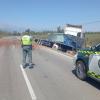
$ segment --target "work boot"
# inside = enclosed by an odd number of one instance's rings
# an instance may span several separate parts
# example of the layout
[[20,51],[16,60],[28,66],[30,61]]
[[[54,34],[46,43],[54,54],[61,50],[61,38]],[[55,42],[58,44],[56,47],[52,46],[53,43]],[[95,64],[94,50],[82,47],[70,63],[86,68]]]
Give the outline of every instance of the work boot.
[[23,65],[23,68],[26,68],[27,66],[27,64]]
[[29,70],[30,69],[34,67],[33,65],[35,64],[30,64],[29,66]]

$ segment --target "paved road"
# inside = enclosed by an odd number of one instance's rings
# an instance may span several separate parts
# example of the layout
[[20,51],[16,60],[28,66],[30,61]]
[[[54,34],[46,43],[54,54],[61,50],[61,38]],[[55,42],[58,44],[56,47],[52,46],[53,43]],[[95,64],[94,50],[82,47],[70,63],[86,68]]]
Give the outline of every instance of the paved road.
[[30,68],[23,69],[21,65],[21,51],[20,47],[13,45],[10,44],[10,45],[1,46],[0,49],[0,100],[100,100],[100,84],[90,79],[85,82],[81,81],[75,77],[73,69],[74,69],[73,63],[72,62],[72,58],[65,55],[52,50],[47,48],[37,48],[33,50],[33,63],[35,64],[33,69],[28,69]]

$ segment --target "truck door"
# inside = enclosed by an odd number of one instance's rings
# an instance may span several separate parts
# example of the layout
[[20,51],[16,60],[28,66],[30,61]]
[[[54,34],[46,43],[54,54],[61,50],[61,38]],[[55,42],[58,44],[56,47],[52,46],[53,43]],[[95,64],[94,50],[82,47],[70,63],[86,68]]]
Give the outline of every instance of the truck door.
[[100,45],[97,47],[96,47],[95,51],[97,52],[94,52],[94,53],[90,55],[89,60],[89,72],[90,72],[96,76],[98,76],[99,75],[100,77]]

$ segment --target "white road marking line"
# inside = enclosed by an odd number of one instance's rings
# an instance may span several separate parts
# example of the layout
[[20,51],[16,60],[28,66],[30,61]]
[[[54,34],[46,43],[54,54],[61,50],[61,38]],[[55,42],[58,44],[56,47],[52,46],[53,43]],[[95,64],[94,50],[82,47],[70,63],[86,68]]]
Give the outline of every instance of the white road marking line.
[[21,70],[23,74],[25,81],[27,86],[32,99],[33,100],[37,100],[36,96],[33,89],[31,84],[29,80],[25,71],[24,70],[22,65],[20,65]]

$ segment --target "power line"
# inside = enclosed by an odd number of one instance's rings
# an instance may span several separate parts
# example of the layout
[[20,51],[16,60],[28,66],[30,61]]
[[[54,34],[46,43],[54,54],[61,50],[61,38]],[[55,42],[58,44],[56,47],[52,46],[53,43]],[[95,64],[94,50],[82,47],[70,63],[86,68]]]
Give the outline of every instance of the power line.
[[93,21],[84,23],[81,25],[93,24],[91,23],[96,23],[100,22],[100,20],[96,20],[98,21]]

